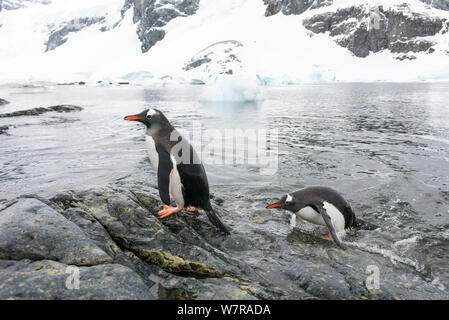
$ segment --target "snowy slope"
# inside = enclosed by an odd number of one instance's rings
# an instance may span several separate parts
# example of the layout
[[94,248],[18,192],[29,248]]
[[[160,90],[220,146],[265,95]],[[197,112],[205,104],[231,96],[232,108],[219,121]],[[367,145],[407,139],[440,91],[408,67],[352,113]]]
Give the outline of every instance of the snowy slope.
[[[267,7],[262,0],[200,0],[198,9],[191,15],[180,12],[178,17],[166,20],[161,28],[165,35],[146,52],[142,54],[142,43],[137,33],[142,24],[136,19],[132,4],[124,9],[125,0],[68,0],[20,1],[17,10],[5,10],[5,0],[0,16],[0,83],[35,81],[66,82],[82,81],[90,83],[126,81],[151,85],[162,81],[189,82],[193,79],[211,82],[221,73],[230,73],[257,80],[263,84],[286,84],[304,81],[396,81],[449,80],[449,32],[441,32],[429,38],[433,45],[433,52],[414,52],[410,59],[397,60],[398,55],[388,50],[373,52],[362,58],[356,56],[348,49],[338,44],[329,31],[315,33],[305,28],[304,21],[320,14],[332,14],[340,9],[358,5],[383,6],[386,10],[406,2],[412,12],[449,21],[449,12],[433,8],[418,0],[398,1],[364,0],[339,0],[321,8],[309,9],[300,15],[279,13],[266,17]],[[354,26],[362,21],[354,19]],[[48,46],[49,38],[54,42]]]

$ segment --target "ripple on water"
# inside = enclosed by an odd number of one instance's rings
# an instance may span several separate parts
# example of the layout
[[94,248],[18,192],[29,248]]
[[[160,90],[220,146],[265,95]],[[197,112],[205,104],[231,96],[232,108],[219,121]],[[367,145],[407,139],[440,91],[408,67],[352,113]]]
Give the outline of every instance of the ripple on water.
[[8,92],[0,92],[12,103],[6,107],[7,112],[36,107],[67,103],[83,106],[85,110],[71,114],[0,119],[0,125],[10,125],[9,136],[0,135],[0,198],[11,198],[22,194],[35,192],[49,194],[76,187],[86,189],[111,183],[154,185],[157,179],[149,165],[144,148],[144,127],[123,120],[123,116],[136,113],[149,106],[162,110],[177,127],[190,129],[193,121],[201,121],[203,129],[254,128],[279,129],[278,166],[275,176],[260,177],[257,166],[206,164],[211,192],[224,200],[222,207],[232,225],[250,237],[254,237],[249,230],[258,230],[256,245],[260,248],[287,238],[291,230],[288,217],[263,210],[268,201],[308,185],[324,185],[338,189],[356,210],[357,216],[381,226],[381,230],[370,232],[361,231],[347,237],[347,243],[366,251],[387,257],[398,264],[403,263],[413,268],[422,275],[432,278],[436,285],[447,285],[449,270],[449,229],[440,229],[448,215],[449,110],[447,106],[449,95],[448,85],[416,84],[306,84],[299,86],[280,88],[263,88],[266,100],[255,105],[200,104],[201,87],[159,88],[77,88],[65,87],[31,95]]

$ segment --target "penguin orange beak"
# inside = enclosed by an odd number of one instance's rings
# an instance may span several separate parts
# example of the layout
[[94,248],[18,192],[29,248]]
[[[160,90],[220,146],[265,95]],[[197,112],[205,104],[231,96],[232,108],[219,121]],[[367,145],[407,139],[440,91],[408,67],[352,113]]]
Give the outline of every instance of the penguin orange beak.
[[141,120],[145,119],[139,116],[126,116],[124,119],[125,120],[132,121]]
[[275,203],[270,205],[269,205],[265,208],[270,209],[271,209],[279,207],[286,205],[282,203]]

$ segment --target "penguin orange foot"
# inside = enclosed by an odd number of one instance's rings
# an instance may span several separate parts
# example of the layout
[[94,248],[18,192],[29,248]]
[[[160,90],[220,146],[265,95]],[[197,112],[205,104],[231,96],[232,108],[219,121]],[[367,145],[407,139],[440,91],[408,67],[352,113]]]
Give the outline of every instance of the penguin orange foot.
[[327,235],[322,236],[322,239],[326,240],[331,241],[333,240],[330,234],[325,234]]
[[198,209],[196,207],[192,206],[187,206],[186,209],[187,211],[192,212],[196,212]]
[[[163,219],[173,214],[181,211],[182,209],[176,207],[164,206],[164,209],[159,211],[158,214],[159,218]],[[166,208],[167,207],[169,208]]]

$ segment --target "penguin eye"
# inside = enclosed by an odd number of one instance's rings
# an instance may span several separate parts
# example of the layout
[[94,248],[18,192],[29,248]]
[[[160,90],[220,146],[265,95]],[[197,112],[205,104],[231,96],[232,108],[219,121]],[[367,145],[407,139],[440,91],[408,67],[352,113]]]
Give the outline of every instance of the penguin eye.
[[149,114],[147,115],[147,119],[151,119],[152,116]]

